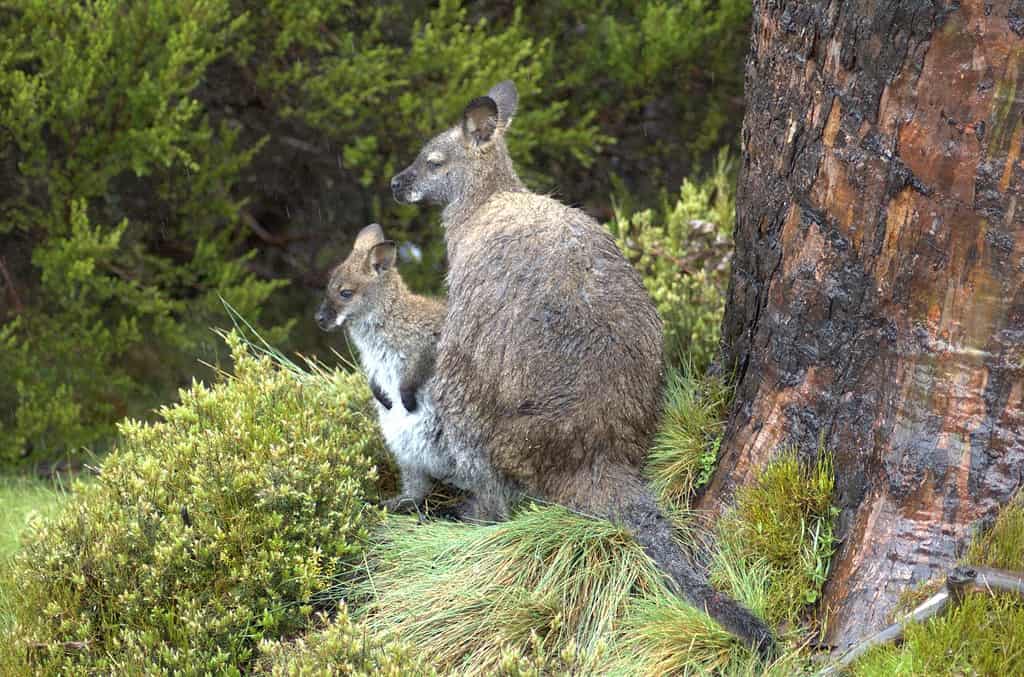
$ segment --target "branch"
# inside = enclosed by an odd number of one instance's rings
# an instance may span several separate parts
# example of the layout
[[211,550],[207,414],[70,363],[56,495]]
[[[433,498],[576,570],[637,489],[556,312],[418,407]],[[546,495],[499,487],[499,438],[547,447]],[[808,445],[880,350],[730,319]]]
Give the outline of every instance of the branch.
[[935,594],[902,619],[852,646],[834,663],[819,673],[822,677],[840,674],[862,656],[873,648],[887,643],[901,641],[906,628],[910,625],[944,613],[950,607],[959,605],[966,593],[1014,593],[1024,598],[1024,573],[980,567],[957,567],[951,571],[947,577],[945,589]]
[[0,257],[0,274],[3,278],[6,286],[10,293],[15,313],[20,314],[24,311],[24,307],[18,294],[13,281],[3,257]]

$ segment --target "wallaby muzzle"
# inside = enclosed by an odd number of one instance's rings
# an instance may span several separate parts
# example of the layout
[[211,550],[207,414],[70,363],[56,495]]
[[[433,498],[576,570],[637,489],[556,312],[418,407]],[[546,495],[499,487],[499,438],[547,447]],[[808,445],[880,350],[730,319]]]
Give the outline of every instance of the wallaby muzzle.
[[319,307],[315,314],[315,320],[322,331],[329,332],[335,329],[335,320],[336,316],[332,309],[328,304],[325,299]]
[[411,166],[397,174],[392,178],[390,183],[394,198],[401,203],[407,203],[411,201],[408,198],[409,189],[416,179],[416,175]]

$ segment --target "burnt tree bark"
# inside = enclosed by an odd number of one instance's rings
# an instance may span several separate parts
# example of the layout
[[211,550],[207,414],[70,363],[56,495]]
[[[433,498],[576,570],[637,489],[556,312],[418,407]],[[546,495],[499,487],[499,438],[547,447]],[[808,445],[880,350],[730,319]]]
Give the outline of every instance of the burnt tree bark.
[[1021,159],[1024,125],[1024,2],[759,1],[755,2],[752,44],[746,68],[746,107],[734,266],[724,323],[724,364],[734,366],[738,392],[728,423],[719,470],[699,506],[717,512],[785,444],[815,455],[820,440],[835,454],[840,545],[820,610],[828,616],[829,639],[841,646],[883,626],[901,589],[950,569],[976,520],[990,516],[1020,488],[1024,471],[1024,169]]

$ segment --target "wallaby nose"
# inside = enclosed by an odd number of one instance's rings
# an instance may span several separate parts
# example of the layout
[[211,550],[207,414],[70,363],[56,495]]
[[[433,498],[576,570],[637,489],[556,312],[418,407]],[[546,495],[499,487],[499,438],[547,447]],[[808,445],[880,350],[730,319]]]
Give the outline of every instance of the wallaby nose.
[[328,329],[328,319],[326,310],[322,304],[317,310],[315,314],[314,318],[320,328],[325,331]]
[[397,192],[399,189],[401,184],[401,180],[400,178],[401,174],[396,174],[391,180],[390,185],[393,192]]

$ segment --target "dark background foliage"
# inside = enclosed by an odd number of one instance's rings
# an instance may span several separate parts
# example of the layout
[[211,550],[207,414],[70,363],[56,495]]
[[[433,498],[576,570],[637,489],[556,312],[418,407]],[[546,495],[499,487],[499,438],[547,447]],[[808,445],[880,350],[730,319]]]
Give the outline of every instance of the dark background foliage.
[[441,292],[444,266],[437,210],[399,206],[389,197],[388,178],[411,160],[425,139],[456,121],[466,102],[503,78],[515,79],[522,101],[509,140],[518,168],[533,189],[552,193],[607,222],[620,210],[663,203],[686,176],[708,169],[717,150],[734,142],[742,116],[741,60],[747,44],[749,5],[742,0],[671,2],[583,0],[552,2],[409,2],[174,0],[10,0],[0,5],[0,407],[0,464],[44,461],[85,445],[103,446],[116,419],[145,412],[223,357],[210,327],[227,325],[222,297],[284,349],[324,355],[330,346],[309,319],[325,274],[364,224],[378,220],[392,237],[417,244],[421,257],[407,261],[402,271],[418,291]]

